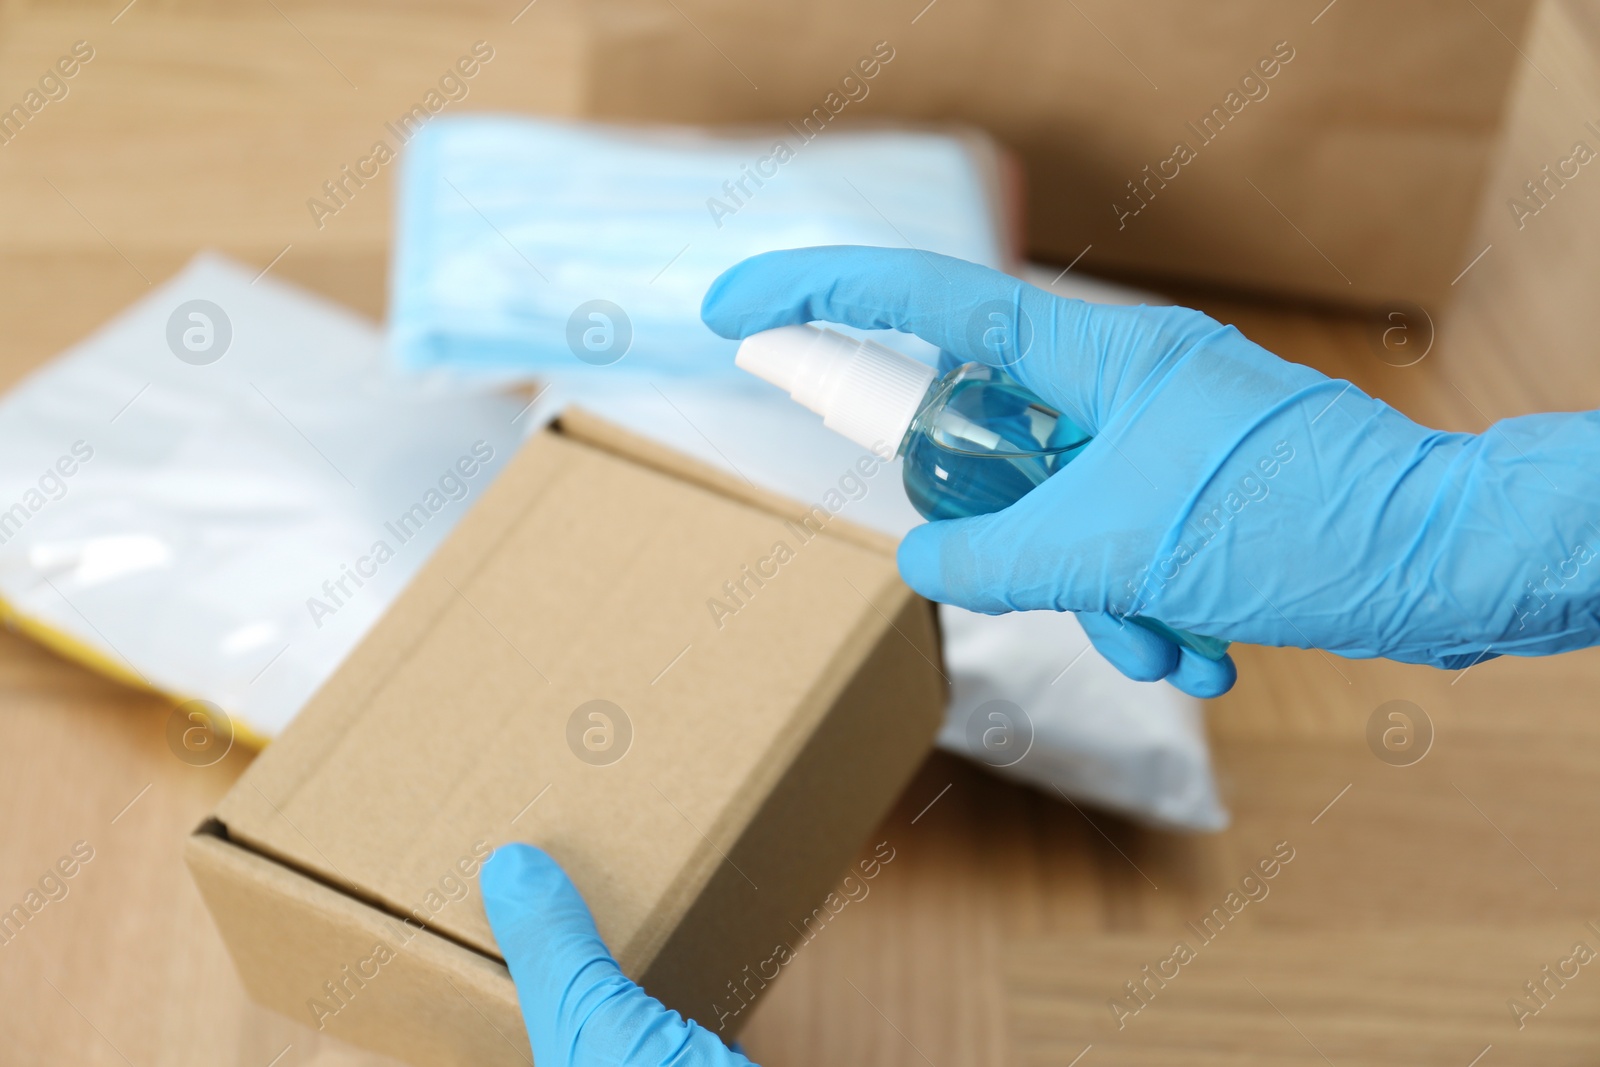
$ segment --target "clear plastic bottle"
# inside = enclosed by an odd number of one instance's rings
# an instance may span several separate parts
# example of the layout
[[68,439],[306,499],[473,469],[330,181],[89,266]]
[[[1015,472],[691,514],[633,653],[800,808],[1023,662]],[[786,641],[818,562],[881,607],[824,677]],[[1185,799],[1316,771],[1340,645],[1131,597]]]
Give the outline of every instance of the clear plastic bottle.
[[[789,392],[792,398],[824,417],[824,424],[886,458],[903,456],[903,481],[912,504],[927,519],[938,520],[992,513],[1010,505],[1073,460],[1092,436],[1000,371],[978,363],[966,364],[941,377],[930,367],[881,345],[810,325],[784,327],[752,335],[739,346],[736,365]],[[1229,648],[1226,641],[1176,630],[1141,615],[1128,619],[1209,659],[1220,659]]]

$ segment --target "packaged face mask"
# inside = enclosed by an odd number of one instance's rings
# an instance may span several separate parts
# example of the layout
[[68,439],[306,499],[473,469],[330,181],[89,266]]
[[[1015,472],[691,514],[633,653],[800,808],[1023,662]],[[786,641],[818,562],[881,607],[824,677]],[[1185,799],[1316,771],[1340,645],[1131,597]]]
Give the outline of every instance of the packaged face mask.
[[714,336],[699,320],[700,301],[714,277],[746,257],[773,249],[830,244],[907,245],[998,267],[1004,258],[999,155],[982,137],[892,129],[828,130],[820,136],[782,124],[766,132],[724,137],[690,129],[637,129],[545,120],[469,117],[431,121],[406,147],[398,204],[398,234],[391,278],[391,348],[401,366],[527,377],[745,378],[732,368],[735,344]]
[[110,674],[184,700],[201,699],[219,706],[247,736],[269,737],[280,729],[355,645],[498,471],[521,437],[518,401],[444,382],[399,375],[387,366],[378,329],[352,313],[215,256],[201,255],[171,280],[0,397],[0,607],[10,625]]

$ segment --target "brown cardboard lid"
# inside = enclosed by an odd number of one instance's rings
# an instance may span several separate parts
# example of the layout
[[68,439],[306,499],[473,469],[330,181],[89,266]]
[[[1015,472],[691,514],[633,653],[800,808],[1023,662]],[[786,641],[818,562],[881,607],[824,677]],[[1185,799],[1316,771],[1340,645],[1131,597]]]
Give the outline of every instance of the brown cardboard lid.
[[224,799],[217,813],[232,838],[480,951],[497,954],[471,877],[491,846],[517,839],[544,846],[566,867],[590,904],[605,939],[631,974],[644,967],[708,879],[794,755],[910,595],[896,577],[891,543],[812,510],[808,527],[794,520],[805,509],[680,460],[585,417],[570,417],[565,434],[546,431],[528,442],[352,656]]

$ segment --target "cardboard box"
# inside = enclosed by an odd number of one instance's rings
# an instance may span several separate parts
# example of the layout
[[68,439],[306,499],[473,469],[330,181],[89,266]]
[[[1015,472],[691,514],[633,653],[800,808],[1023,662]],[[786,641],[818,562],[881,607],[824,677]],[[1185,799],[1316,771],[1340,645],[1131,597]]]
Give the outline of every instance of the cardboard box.
[[1600,8],[1583,0],[1544,0],[1521,47],[1527,56],[1511,100],[1502,148],[1481,200],[1475,233],[1461,256],[1461,272],[1451,305],[1428,305],[1409,317],[1420,329],[1407,329],[1415,344],[1408,350],[1386,346],[1385,357],[1401,364],[1431,350],[1427,363],[1410,373],[1433,374],[1436,393],[1467,408],[1459,418],[1429,424],[1476,431],[1497,419],[1550,410],[1584,410],[1600,407],[1600,385],[1594,374],[1594,338],[1600,330],[1600,305],[1592,298],[1594,279],[1600,275],[1600,243],[1591,238],[1600,222],[1599,178],[1600,116],[1572,103],[1600,100]]
[[814,0],[800,5],[741,5],[718,0],[682,0],[677,9],[648,0],[612,0],[583,7],[587,21],[581,114],[597,118],[691,122],[810,121],[820,138],[870,119],[965,122],[983,128],[1023,159],[1028,181],[1028,247],[1034,256],[1095,273],[1164,276],[1357,305],[1404,298],[1435,306],[1476,248],[1466,248],[1513,79],[1525,64],[1516,47],[1526,36],[1535,0],[1417,0],[1411,3],[1151,0],[1101,0],[863,5],[846,0]]
[[494,844],[521,839],[548,849],[573,876],[625,971],[666,1004],[729,1037],[748,1014],[735,1010],[765,984],[750,974],[820,903],[930,748],[946,699],[932,610],[898,581],[891,540],[756,489],[579,414],[529,442],[348,661],[246,774],[189,843],[186,859],[252,997],[292,1017],[357,1044],[421,1063],[523,1064],[529,1054],[513,991],[477,897],[475,874]]

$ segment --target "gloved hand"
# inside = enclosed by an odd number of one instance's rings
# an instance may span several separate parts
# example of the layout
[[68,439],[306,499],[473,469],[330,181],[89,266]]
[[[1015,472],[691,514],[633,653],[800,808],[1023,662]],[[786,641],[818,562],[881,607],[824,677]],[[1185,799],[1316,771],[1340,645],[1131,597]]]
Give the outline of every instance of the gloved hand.
[[524,844],[510,844],[497,848],[481,870],[480,887],[490,925],[514,980],[537,1067],[652,1067],[671,1063],[676,1067],[748,1067],[750,1060],[726,1047],[713,1033],[665,1008],[622,973],[599,936],[587,906],[565,872],[545,852]]
[[1219,694],[1234,682],[1233,663],[1208,661],[1120,618],[1137,613],[1201,635],[1459,668],[1500,653],[1545,654],[1597,643],[1600,567],[1585,567],[1600,550],[1600,420],[1593,412],[1507,419],[1481,435],[1439,432],[1418,425],[1350,384],[1283,360],[1197,311],[1173,307],[1112,307],[1063,299],[988,268],[914,250],[835,246],[768,253],[743,261],[716,279],[703,302],[702,318],[719,335],[733,339],[782,325],[819,321],[908,331],[957,359],[998,365],[1095,436],[1071,463],[1004,512],[919,526],[899,546],[899,567],[908,584],[927,597],[987,613],[1043,609],[1076,611],[1099,651],[1131,678],[1162,678],[1200,697]]

